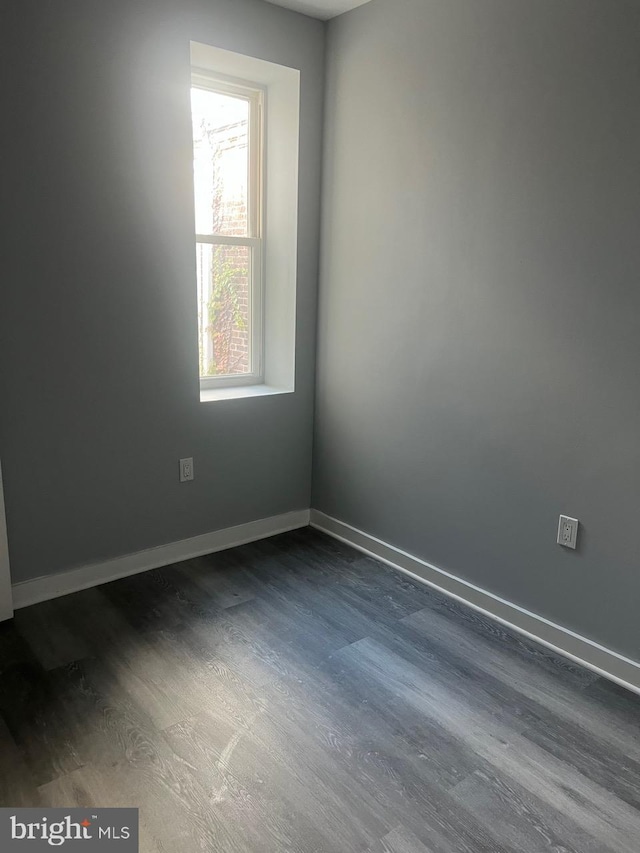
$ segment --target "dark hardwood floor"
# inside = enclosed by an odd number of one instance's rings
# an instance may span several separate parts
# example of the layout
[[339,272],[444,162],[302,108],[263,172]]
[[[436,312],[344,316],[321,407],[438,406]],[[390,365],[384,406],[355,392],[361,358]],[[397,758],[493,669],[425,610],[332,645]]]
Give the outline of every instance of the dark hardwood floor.
[[397,573],[308,528],[230,551],[129,578],[19,611],[14,621],[0,625],[0,806],[139,806],[142,850],[169,853],[298,851],[302,853],[507,853],[638,853],[640,846],[640,699]]

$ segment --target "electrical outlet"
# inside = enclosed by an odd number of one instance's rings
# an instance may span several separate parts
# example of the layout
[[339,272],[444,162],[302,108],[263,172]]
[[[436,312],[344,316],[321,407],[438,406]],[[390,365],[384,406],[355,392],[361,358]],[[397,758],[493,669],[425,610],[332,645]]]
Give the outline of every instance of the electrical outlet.
[[572,549],[576,549],[579,520],[561,514],[559,521],[557,543],[562,546]]
[[194,469],[193,458],[179,459],[180,475],[180,482],[186,482],[194,480]]

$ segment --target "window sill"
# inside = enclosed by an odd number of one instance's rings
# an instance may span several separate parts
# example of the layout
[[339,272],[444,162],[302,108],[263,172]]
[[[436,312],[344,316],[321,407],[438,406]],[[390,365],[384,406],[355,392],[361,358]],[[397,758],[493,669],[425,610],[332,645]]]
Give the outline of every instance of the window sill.
[[216,402],[224,400],[269,396],[293,393],[293,389],[284,387],[279,387],[262,384],[257,385],[253,385],[229,387],[213,389],[201,389],[200,394],[200,403]]

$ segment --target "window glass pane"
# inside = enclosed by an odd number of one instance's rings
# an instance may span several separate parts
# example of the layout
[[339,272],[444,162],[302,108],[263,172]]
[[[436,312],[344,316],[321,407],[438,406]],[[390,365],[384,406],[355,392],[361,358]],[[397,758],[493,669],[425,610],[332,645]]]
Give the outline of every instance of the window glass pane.
[[246,374],[251,372],[250,297],[250,275],[251,249],[246,246],[215,246],[198,242],[197,247],[197,274],[200,376],[205,377]]
[[249,165],[248,147],[249,119],[249,102],[245,99],[193,87],[191,93],[194,151],[194,173],[196,234],[219,234],[227,236],[248,236],[247,192]]

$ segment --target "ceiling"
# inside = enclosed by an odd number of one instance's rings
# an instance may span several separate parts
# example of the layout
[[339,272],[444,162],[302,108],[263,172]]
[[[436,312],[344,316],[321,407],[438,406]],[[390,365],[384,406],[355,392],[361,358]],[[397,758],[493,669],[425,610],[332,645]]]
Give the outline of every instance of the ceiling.
[[326,20],[348,11],[369,1],[370,0],[266,0],[268,2],[300,12],[309,16],[321,19]]

